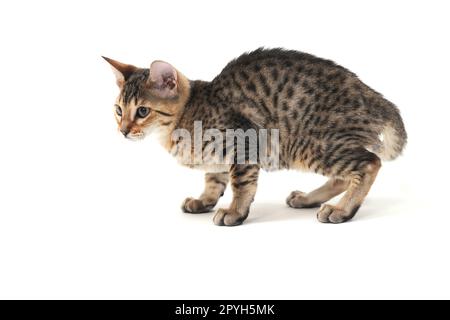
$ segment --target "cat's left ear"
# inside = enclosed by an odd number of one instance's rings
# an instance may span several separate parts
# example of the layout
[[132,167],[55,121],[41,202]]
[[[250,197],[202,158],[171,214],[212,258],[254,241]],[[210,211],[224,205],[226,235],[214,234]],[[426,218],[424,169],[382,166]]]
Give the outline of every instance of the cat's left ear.
[[151,93],[156,96],[163,99],[172,98],[176,97],[178,94],[178,75],[176,70],[173,66],[168,63],[161,61],[154,61],[150,67],[150,72],[148,82],[148,86]]
[[119,87],[122,88],[124,84],[127,80],[138,68],[132,65],[122,63],[118,61],[102,56],[111,66],[114,74],[116,77],[116,82]]

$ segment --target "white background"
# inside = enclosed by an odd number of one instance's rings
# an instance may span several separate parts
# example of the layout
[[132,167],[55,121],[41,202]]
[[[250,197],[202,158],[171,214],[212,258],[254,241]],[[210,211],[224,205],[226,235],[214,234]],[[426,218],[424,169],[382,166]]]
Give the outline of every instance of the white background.
[[[449,71],[449,1],[222,1],[173,1],[2,1],[0,5],[1,48],[0,53],[0,298],[211,298],[289,298],[450,298],[450,283],[448,181]],[[213,226],[212,213],[200,215],[183,214],[179,206],[185,197],[199,195],[203,187],[203,173],[180,167],[152,138],[141,142],[126,141],[116,130],[112,105],[118,91],[110,67],[101,59],[101,55],[145,67],[153,60],[162,59],[171,63],[191,79],[212,79],[231,58],[260,46],[296,49],[334,60],[355,72],[367,83],[400,107],[409,135],[409,143],[403,157],[384,165],[366,201],[353,221],[342,225],[328,225],[317,222],[314,209],[298,210],[287,208],[284,202],[291,190],[309,191],[325,180],[321,177],[293,171],[261,174],[258,192],[248,220],[241,227],[229,228]],[[229,191],[218,206],[227,207],[231,196]]]

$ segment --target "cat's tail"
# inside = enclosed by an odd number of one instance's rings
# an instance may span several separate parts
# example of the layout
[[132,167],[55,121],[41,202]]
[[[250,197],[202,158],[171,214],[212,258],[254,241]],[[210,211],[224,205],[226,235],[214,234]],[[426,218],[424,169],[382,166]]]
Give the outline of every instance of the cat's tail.
[[399,111],[395,105],[388,101],[383,98],[382,104],[381,105],[384,112],[382,116],[384,125],[379,136],[380,143],[380,147],[377,153],[380,158],[384,160],[392,160],[398,157],[402,152],[407,142],[407,135],[404,124]]

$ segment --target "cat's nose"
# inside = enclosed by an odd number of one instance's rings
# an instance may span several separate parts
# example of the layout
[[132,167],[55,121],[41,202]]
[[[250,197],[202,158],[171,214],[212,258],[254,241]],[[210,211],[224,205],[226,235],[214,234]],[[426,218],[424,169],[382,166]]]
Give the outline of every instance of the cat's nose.
[[123,137],[127,137],[128,133],[129,135],[130,130],[127,128],[123,128],[125,129],[120,129],[121,133],[125,136]]

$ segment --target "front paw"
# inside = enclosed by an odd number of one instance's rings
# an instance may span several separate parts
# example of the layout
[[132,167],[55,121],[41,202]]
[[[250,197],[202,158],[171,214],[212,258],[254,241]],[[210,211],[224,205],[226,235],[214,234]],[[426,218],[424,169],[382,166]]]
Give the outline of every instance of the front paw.
[[351,219],[352,219],[359,207],[355,208],[352,212],[348,212],[344,210],[328,204],[324,204],[320,209],[317,214],[317,217],[320,222],[325,223],[331,223],[336,224],[345,222]]
[[236,226],[242,224],[245,219],[248,216],[239,214],[238,212],[230,209],[218,209],[213,219],[214,223],[219,226]]
[[210,211],[213,207],[213,205],[211,205],[205,206],[202,201],[197,199],[191,198],[186,198],[183,202],[181,208],[183,212],[188,213],[205,213]]

